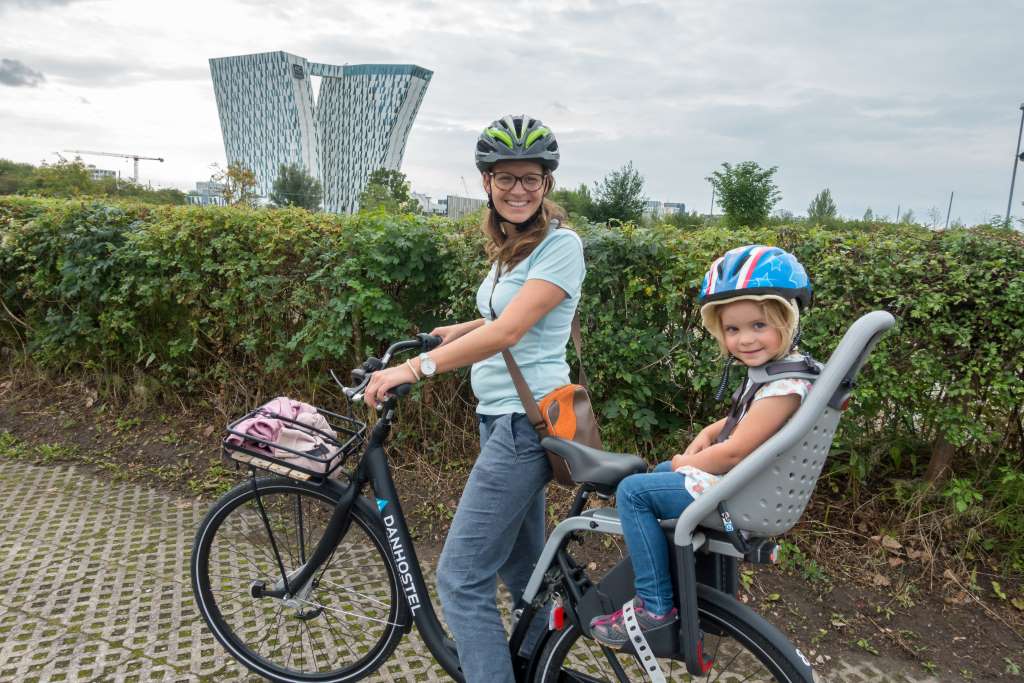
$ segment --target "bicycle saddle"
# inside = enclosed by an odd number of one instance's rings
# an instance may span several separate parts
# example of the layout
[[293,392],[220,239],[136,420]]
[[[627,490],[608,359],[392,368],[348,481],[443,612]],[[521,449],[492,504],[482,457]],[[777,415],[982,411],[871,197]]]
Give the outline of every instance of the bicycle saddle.
[[564,459],[568,465],[573,481],[579,484],[593,486],[599,493],[613,494],[618,483],[628,475],[647,471],[647,463],[637,455],[614,453],[590,447],[571,441],[555,437],[545,437],[541,443],[544,448]]

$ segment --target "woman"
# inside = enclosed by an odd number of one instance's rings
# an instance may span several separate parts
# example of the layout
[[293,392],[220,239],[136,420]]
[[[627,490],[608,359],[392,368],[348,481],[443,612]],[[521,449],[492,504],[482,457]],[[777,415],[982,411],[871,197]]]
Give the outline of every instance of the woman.
[[582,244],[575,232],[557,228],[562,211],[544,197],[551,191],[560,153],[553,133],[538,120],[525,116],[504,116],[486,128],[477,141],[476,160],[489,201],[483,228],[490,239],[487,250],[493,266],[476,293],[480,319],[432,330],[444,340],[440,347],[405,364],[375,374],[365,392],[366,401],[374,406],[391,387],[472,364],[472,387],[478,401],[481,449],[457,508],[438,566],[438,587],[447,622],[455,638],[465,679],[471,683],[514,682],[506,635],[496,604],[496,576],[502,579],[518,603],[545,542],[545,489],[552,473],[537,433],[527,419],[500,350],[510,348],[536,400],[570,380],[565,350],[585,273]]

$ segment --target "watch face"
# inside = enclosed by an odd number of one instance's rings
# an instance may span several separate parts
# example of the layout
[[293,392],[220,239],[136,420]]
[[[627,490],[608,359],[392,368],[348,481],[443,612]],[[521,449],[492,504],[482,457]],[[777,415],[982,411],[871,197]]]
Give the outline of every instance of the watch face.
[[436,363],[426,353],[420,355],[420,367],[421,373],[425,376],[432,376],[436,370]]

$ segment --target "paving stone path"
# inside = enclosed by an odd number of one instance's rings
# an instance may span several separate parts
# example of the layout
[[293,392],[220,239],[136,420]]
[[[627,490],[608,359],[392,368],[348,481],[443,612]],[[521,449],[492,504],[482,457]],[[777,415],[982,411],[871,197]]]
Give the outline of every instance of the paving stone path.
[[[258,682],[223,652],[195,611],[188,576],[192,537],[211,501],[183,499],[137,484],[103,481],[80,468],[63,465],[44,467],[8,460],[0,471],[0,681],[23,683],[58,681],[106,681]],[[415,632],[406,637],[392,658],[369,681],[447,681]],[[824,680],[849,682],[888,681],[927,683],[938,679],[893,673],[897,670],[876,659],[869,662],[834,662]]]

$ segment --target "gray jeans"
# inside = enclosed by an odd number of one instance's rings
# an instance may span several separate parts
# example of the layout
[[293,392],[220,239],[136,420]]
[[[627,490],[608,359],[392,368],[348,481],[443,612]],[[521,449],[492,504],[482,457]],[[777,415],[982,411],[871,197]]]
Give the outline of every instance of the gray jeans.
[[506,633],[496,605],[497,577],[502,578],[516,602],[520,599],[544,545],[545,533],[545,488],[553,473],[534,429],[522,413],[480,417],[481,452],[473,467],[461,498],[440,557],[437,576],[439,595],[448,626],[456,641],[463,672],[468,683],[515,683]]

